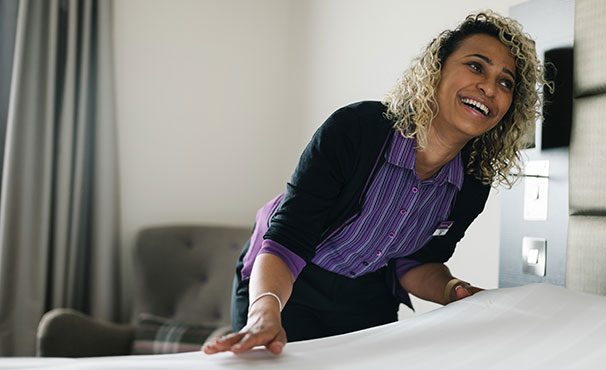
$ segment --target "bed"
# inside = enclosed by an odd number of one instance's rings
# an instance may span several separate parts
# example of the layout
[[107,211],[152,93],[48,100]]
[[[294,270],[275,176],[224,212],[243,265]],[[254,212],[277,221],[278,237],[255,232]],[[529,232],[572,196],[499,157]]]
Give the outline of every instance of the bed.
[[0,369],[223,369],[369,369],[373,368],[446,369],[606,369],[606,297],[574,291],[566,288],[545,284],[534,284],[521,287],[490,290],[427,313],[394,323],[344,335],[287,344],[282,356],[274,356],[261,347],[239,356],[227,353],[210,356],[197,352],[167,355],[102,357],[73,359],[65,358],[0,358]]

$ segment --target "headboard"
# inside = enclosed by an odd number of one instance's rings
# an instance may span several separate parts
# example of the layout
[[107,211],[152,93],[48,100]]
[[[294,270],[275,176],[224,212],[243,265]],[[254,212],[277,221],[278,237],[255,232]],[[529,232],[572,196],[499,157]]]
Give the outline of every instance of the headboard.
[[566,264],[566,287],[573,289],[602,295],[606,295],[606,2],[602,0],[575,0],[574,58],[574,85],[573,122],[570,147],[569,212],[570,210]]

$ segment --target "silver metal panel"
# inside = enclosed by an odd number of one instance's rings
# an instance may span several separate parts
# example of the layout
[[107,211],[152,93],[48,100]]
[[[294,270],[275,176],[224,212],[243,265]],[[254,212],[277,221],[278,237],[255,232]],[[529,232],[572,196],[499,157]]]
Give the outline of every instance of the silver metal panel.
[[[499,287],[511,287],[541,282],[564,286],[565,282],[565,264],[569,209],[568,202],[569,197],[568,190],[569,181],[568,148],[558,148],[540,153],[527,153],[529,160],[550,160],[549,177],[548,212],[546,221],[524,221],[524,196],[527,178],[523,178],[511,189],[501,189],[501,223],[499,259]],[[531,275],[523,273],[521,256],[524,236],[542,237],[548,241],[549,247],[546,252],[546,276]]]
[[602,0],[575,0],[574,62],[574,79],[575,93],[578,97],[580,95],[593,94],[599,92],[606,92],[606,1]]
[[537,221],[544,221],[548,219],[548,212],[549,164],[549,160],[535,160],[526,162],[523,171],[525,176],[524,203],[524,220]]
[[[599,214],[606,215],[606,95],[599,95],[575,100],[573,124],[570,151],[570,196],[569,200],[570,214]],[[606,71],[606,64],[603,69]]]
[[540,276],[545,276],[546,258],[546,245],[547,243],[545,238],[528,237],[524,237],[522,245],[522,269],[524,273]]
[[[549,172],[547,206],[547,220],[524,220],[524,193],[527,177],[521,180],[511,189],[500,189],[501,197],[501,217],[499,259],[499,287],[511,287],[540,282],[564,286],[565,276],[565,263],[568,217],[568,147],[540,150],[541,130],[542,125],[538,124],[535,139],[538,147],[524,151],[523,158],[530,160],[546,160],[550,162]],[[545,51],[555,48],[573,47],[574,15],[574,0],[533,0],[520,3],[510,8],[508,15],[521,23],[525,31],[535,39],[538,57],[542,59]],[[527,275],[522,271],[521,260],[523,237],[529,235],[546,238],[549,244],[546,257],[546,276]]]
[[566,272],[566,287],[577,290],[595,294],[606,295],[606,217],[594,216],[570,216],[569,220],[568,241]]

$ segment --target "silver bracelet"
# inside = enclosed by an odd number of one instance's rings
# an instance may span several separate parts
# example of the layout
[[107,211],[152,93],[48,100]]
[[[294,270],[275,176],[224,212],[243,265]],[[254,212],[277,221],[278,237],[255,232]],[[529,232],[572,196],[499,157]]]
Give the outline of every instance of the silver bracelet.
[[283,307],[282,303],[279,297],[275,294],[271,292],[265,292],[256,297],[249,305],[249,310],[250,312],[250,308],[260,299],[266,296],[271,296],[275,298],[278,302],[279,306],[279,311],[281,312]]
[[444,300],[447,304],[452,302],[450,294],[453,287],[458,284],[461,284],[461,286],[466,285],[470,285],[470,284],[457,278],[452,278],[446,285],[444,291]]

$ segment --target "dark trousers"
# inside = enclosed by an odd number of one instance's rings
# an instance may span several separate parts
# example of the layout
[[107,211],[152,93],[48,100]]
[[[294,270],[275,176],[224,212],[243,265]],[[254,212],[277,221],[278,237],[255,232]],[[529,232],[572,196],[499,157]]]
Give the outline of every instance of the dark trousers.
[[[399,304],[392,294],[386,281],[387,268],[353,279],[327,271],[309,262],[294,283],[292,294],[282,312],[281,319],[289,342],[323,337],[347,333],[396,321]],[[248,280],[241,280],[242,259],[248,248],[247,243],[237,263],[232,294],[231,316],[233,331],[239,331],[246,324],[249,300],[248,293]]]

